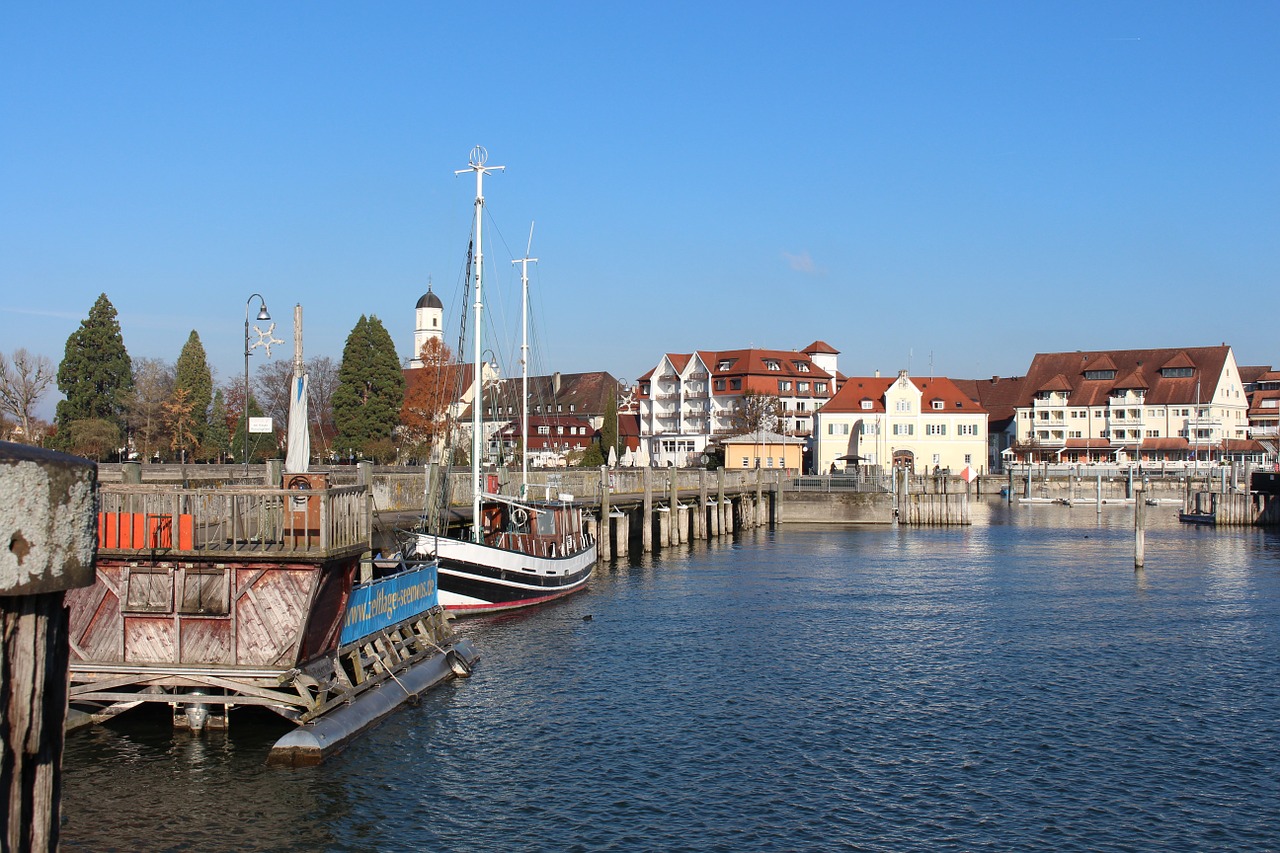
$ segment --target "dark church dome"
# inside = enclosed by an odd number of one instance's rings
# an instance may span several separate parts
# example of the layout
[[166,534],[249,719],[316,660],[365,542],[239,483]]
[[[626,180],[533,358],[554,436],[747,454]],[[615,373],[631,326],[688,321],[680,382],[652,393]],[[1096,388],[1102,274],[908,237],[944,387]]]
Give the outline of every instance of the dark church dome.
[[429,308],[438,309],[442,310],[443,306],[441,301],[432,291],[429,286],[429,290],[417,301],[416,309]]

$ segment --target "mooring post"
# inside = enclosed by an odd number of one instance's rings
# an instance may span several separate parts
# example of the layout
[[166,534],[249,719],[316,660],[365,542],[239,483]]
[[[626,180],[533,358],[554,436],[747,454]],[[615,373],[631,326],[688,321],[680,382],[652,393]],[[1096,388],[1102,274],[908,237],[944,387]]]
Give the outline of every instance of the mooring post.
[[1096,513],[1100,515],[1102,511],[1102,475],[1100,471],[1097,473],[1096,488]]
[[1140,484],[1134,494],[1135,516],[1135,555],[1134,560],[1135,570],[1144,568],[1145,558],[1145,528],[1146,506],[1143,491]]
[[642,469],[642,491],[643,495],[641,525],[641,543],[642,553],[650,553],[653,549],[653,542],[652,527],[654,522],[651,478],[651,468],[647,466]]
[[755,468],[755,506],[751,507],[751,526],[757,529],[760,524],[760,507],[764,506],[764,471]]
[[699,494],[694,522],[694,535],[696,540],[707,540],[707,517],[708,499],[706,477],[706,468],[699,470]]
[[629,556],[629,541],[630,535],[629,531],[630,515],[629,510],[613,519],[616,523],[615,553],[617,557],[624,558]]
[[6,801],[0,848],[17,851],[57,849],[59,833],[62,759],[68,695],[68,611],[64,604],[64,591],[93,584],[97,538],[96,465],[78,457],[0,441],[0,587],[0,789]]
[[601,477],[600,521],[597,539],[598,547],[598,557],[602,560],[608,560],[612,558],[611,537],[611,531],[612,525],[610,503],[610,493],[609,470],[606,464],[600,467]]
[[721,535],[725,532],[724,518],[725,506],[725,490],[724,486],[725,478],[725,472],[723,466],[717,469],[717,502],[716,509],[714,514],[715,518],[714,533],[717,537]]
[[781,521],[781,510],[783,486],[782,480],[783,474],[779,473],[775,482],[774,492],[771,510],[770,524],[775,527]]
[[673,466],[669,471],[669,500],[670,520],[668,533],[669,535],[668,544],[675,545],[680,543],[679,524],[679,509],[678,492],[677,469]]

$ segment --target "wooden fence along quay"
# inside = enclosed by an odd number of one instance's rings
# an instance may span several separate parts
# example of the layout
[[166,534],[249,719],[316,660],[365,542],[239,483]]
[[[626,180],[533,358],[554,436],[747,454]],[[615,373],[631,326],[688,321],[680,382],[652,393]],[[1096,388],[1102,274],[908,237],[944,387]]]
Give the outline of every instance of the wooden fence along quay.
[[[465,675],[476,656],[466,641],[456,642],[436,598],[434,565],[422,577],[409,572],[379,581],[362,557],[369,549],[372,517],[366,486],[295,490],[221,484],[210,488],[186,488],[179,484],[100,484],[98,499],[98,546],[95,584],[66,596],[70,610],[70,725],[99,722],[147,702],[171,705],[175,727],[226,727],[231,709],[243,706],[265,707],[301,726],[276,745],[269,761],[288,764],[316,763],[407,698],[454,674]],[[416,606],[350,637],[349,601],[367,589],[352,590],[357,577],[369,584],[408,583]],[[405,597],[406,590],[388,589],[384,598]],[[396,689],[374,691],[391,679]]]

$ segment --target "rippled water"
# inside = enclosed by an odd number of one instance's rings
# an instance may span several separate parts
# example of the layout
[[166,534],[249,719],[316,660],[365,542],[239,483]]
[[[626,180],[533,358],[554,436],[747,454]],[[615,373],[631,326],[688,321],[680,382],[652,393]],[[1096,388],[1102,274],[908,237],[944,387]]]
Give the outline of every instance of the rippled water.
[[464,625],[485,656],[472,679],[447,686],[406,709],[321,768],[270,771],[260,763],[279,728],[250,724],[200,738],[126,723],[73,736],[68,740],[63,840],[66,849],[602,850],[1273,849],[1280,847],[1280,535],[1180,527],[1169,510],[1152,510],[1145,572],[1134,573],[1130,510],[1051,507],[991,510],[990,523],[961,530],[785,527],[603,569],[590,592],[534,613]]

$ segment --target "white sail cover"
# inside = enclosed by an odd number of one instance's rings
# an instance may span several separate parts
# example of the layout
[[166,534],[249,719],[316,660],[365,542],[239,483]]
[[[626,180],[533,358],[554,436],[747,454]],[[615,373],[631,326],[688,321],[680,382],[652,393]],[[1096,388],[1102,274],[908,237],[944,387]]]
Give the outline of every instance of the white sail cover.
[[302,374],[292,378],[288,425],[287,444],[287,453],[285,463],[285,473],[304,473],[308,471],[310,452],[310,442],[308,422],[308,375]]

